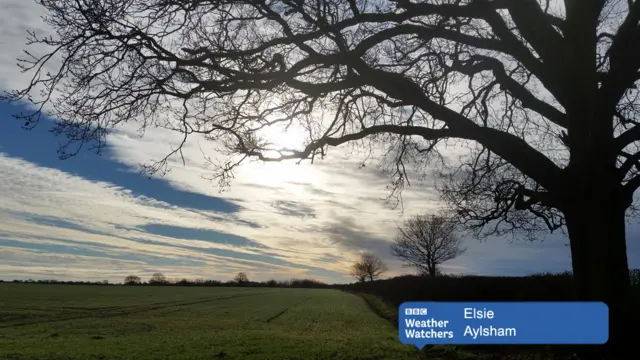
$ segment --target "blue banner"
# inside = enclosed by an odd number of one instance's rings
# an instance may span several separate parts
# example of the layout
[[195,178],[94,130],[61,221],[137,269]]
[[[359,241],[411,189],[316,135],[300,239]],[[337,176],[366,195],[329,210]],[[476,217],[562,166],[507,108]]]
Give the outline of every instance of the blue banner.
[[600,302],[405,302],[399,308],[399,338],[403,344],[414,344],[421,348],[427,345],[434,344],[604,344],[608,339],[609,318],[607,304]]

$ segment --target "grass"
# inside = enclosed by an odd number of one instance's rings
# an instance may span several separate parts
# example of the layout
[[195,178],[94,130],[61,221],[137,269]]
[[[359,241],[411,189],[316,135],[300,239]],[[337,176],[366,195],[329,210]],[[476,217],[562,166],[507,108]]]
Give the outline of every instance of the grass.
[[380,317],[363,298],[339,290],[315,289],[174,287],[144,287],[14,284],[0,284],[0,359],[32,360],[73,359],[283,359],[417,359],[416,347],[399,343],[397,333],[392,323]]

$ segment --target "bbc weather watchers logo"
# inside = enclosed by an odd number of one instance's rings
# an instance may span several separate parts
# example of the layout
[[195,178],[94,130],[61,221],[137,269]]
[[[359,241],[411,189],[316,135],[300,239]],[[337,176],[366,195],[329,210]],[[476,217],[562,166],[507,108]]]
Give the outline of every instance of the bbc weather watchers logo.
[[398,310],[398,339],[405,344],[414,344],[420,349],[427,345],[446,344],[605,344],[609,336],[609,309],[604,302],[404,302]]
[[405,308],[405,315],[409,315],[407,316],[414,315],[412,316],[419,315],[427,315],[427,308]]

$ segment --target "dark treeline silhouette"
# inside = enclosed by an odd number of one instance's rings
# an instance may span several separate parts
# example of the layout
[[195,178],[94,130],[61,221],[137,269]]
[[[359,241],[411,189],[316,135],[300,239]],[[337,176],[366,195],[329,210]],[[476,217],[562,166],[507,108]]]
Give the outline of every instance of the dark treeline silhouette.
[[202,286],[235,287],[269,287],[292,288],[327,288],[335,286],[313,279],[301,279],[277,280],[273,279],[266,281],[248,281],[238,282],[234,280],[225,281],[209,279],[177,279],[179,280],[166,279],[162,281],[157,281],[157,279],[152,279],[148,282],[139,281],[131,282],[126,282],[127,278],[130,279],[131,275],[126,278],[124,283],[110,283],[106,280],[96,281],[73,281],[51,280],[18,280],[6,281],[0,280],[0,282],[13,283],[46,284],[86,285],[104,285],[137,286]]
[[150,282],[152,283],[144,282],[133,284],[124,284],[127,286],[195,286],[232,287],[280,287],[303,288],[327,288],[333,286],[313,279],[267,280],[269,281],[243,281],[239,282],[235,280],[224,281],[209,279],[197,279],[193,280],[189,279],[181,279],[179,280],[167,280],[164,282],[158,283]]
[[89,281],[80,281],[82,280],[74,281],[67,281],[51,279],[39,280],[29,279],[25,280],[21,280],[15,279],[16,280],[6,281],[0,280],[0,283],[17,283],[40,284],[56,284],[79,285],[119,285],[114,283],[109,283],[109,280]]
[[[300,279],[256,281],[239,282],[235,280],[224,281],[211,279],[167,279],[161,282],[110,283],[106,280],[90,281],[35,280],[31,279],[25,280],[0,281],[9,283],[88,285],[153,286],[200,286],[223,287],[269,287],[292,288],[330,288],[360,293],[375,295],[395,306],[407,301],[557,301],[572,300],[574,281],[571,272],[562,273],[540,273],[522,277],[463,275],[444,274],[432,278],[426,274],[420,275],[403,275],[386,279],[346,284],[329,284],[313,279]],[[629,272],[634,293],[640,299],[640,269],[634,269]],[[126,280],[136,275],[129,275]]]
[[[543,273],[520,277],[505,277],[465,275],[442,275],[434,277],[415,275],[406,275],[370,282],[364,282],[333,286],[339,289],[355,292],[374,295],[397,307],[405,301],[572,301],[575,287],[574,278],[570,272],[563,273]],[[634,269],[629,272],[635,297],[640,300],[640,269]]]

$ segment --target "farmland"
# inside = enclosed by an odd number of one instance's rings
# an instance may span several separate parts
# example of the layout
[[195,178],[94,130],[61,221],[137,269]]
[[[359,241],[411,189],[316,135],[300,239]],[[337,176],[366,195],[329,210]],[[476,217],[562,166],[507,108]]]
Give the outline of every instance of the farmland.
[[397,333],[392,324],[376,315],[361,298],[338,290],[312,289],[178,287],[92,286],[25,284],[6,284],[0,284],[0,359],[32,360],[73,359],[303,359],[416,359],[416,348],[398,343]]

